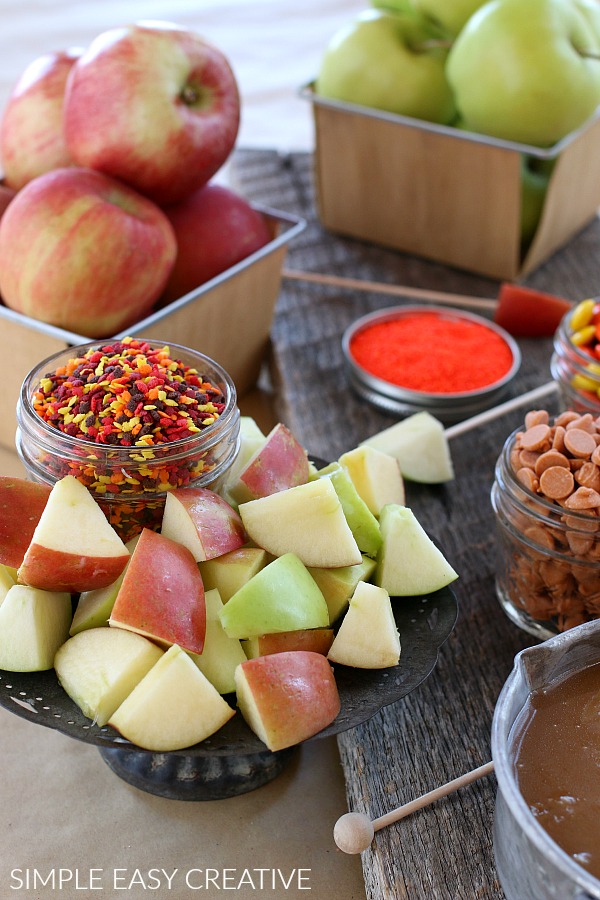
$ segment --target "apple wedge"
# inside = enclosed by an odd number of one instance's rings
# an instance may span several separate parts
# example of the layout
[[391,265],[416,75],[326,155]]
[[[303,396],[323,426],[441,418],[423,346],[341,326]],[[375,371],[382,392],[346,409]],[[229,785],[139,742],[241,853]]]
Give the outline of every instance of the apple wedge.
[[262,548],[244,546],[213,559],[199,562],[199,568],[206,591],[213,589],[217,589],[224,604],[260,570],[273,558]]
[[348,607],[349,601],[359,581],[368,581],[375,572],[377,562],[364,554],[361,563],[354,566],[342,567],[332,569],[313,567],[309,567],[308,570],[322,593],[328,607],[330,624],[334,624]]
[[362,442],[361,446],[371,446],[397,459],[404,479],[424,483],[440,483],[450,481],[455,477],[448,443],[442,423],[425,410],[409,416]]
[[67,475],[54,484],[18,571],[18,582],[50,591],[66,591],[74,593],[107,586],[114,582],[123,570],[129,558],[129,552],[85,486],[72,475]]
[[382,542],[378,521],[358,493],[347,471],[338,462],[334,462],[316,472],[318,478],[330,478],[340,500],[344,514],[361,553],[365,554],[371,557],[376,557]]
[[383,542],[374,579],[377,585],[386,589],[391,596],[416,596],[428,594],[446,586],[458,578],[458,575],[424,530],[412,511],[407,506],[389,505],[382,510],[380,521]]
[[231,495],[230,490],[238,481],[239,474],[243,470],[250,459],[266,442],[266,436],[252,417],[248,416],[240,416],[239,447],[238,452],[231,466],[223,476],[218,488],[218,493],[231,505],[237,506],[236,502]]
[[322,594],[303,563],[296,555],[289,553],[277,558],[262,569],[225,603],[220,613],[220,619],[226,633],[231,637],[243,639],[269,633],[291,631],[299,629],[329,627],[328,609]]
[[205,592],[206,615],[206,633],[204,646],[202,654],[189,654],[194,662],[220,694],[227,694],[235,691],[235,684],[234,675],[237,665],[245,660],[246,656],[239,639],[229,637],[224,630],[219,615],[224,605],[217,589],[212,589]]
[[305,650],[320,653],[326,656],[332,644],[334,637],[333,628],[315,628],[261,635],[242,641],[242,645],[247,658],[294,650]]
[[277,751],[296,744],[313,736],[333,722],[340,710],[340,699],[332,668],[324,655],[310,651],[297,650],[266,655],[247,660],[236,669],[236,690],[239,709],[250,728],[271,751]]
[[51,486],[12,476],[0,476],[0,563],[16,569],[21,565],[51,491]]
[[54,659],[54,666],[59,681],[66,692],[88,718],[92,719],[98,726],[103,726],[136,685],[165,652],[155,644],[138,634],[118,628],[99,627],[83,631],[69,638],[58,650]]
[[27,585],[14,585],[7,593],[0,607],[0,669],[15,672],[47,671],[53,667],[55,654],[61,645],[67,640],[72,613],[71,595],[66,592],[50,592]]
[[[82,592],[79,597],[71,624],[69,633],[72,636],[84,630],[108,625],[109,620],[114,604],[122,583],[129,560],[128,560],[123,571],[116,580],[106,587]],[[132,554],[140,535],[137,535],[126,544],[128,551]]]
[[309,465],[306,451],[284,424],[278,423],[268,434],[263,445],[258,448],[238,474],[237,481],[230,486],[229,493],[236,502],[240,503],[266,496],[307,482],[309,477]]
[[392,667],[398,664],[401,652],[400,637],[396,626],[389,594],[385,589],[365,582],[360,582],[351,597],[349,607],[340,625],[327,657],[335,663],[357,668],[376,669]]
[[363,500],[372,514],[378,518],[383,507],[390,503],[405,504],[405,486],[398,460],[389,454],[370,446],[359,446],[341,455],[338,461],[343,468],[347,471],[359,495]]
[[123,628],[136,632],[165,646],[177,643],[190,652],[201,653],[204,643],[206,623],[204,587],[196,562],[188,549],[154,531],[145,528],[141,533],[126,571],[109,619],[109,625]]
[[156,752],[168,752],[186,748],[204,740],[221,728],[235,713],[186,652],[177,645],[172,645],[162,656],[136,686],[109,719],[109,724],[130,741],[140,747]]
[[242,546],[248,540],[239,514],[218,494],[211,490],[203,488],[184,487],[167,492],[161,528],[162,535],[186,547],[192,554],[196,562],[214,558]]
[[247,533],[256,544],[275,556],[292,553],[298,556],[306,566],[333,567],[359,564],[362,558],[358,545],[346,520],[340,500],[330,478],[314,480],[240,505],[239,511]]

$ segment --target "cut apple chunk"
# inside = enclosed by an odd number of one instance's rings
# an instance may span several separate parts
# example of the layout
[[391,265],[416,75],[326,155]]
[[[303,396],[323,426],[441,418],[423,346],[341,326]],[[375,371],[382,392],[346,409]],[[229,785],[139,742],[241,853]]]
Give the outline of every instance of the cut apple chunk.
[[334,624],[348,607],[350,599],[359,581],[368,581],[375,572],[377,562],[364,554],[362,562],[354,566],[342,567],[332,569],[313,567],[309,567],[308,570],[322,592],[328,608],[330,624]]
[[204,561],[199,563],[199,568],[204,584],[205,590],[215,589],[219,591],[221,599],[225,603],[260,570],[265,567],[272,558],[263,548],[249,547],[242,547],[214,559]]
[[240,503],[266,496],[307,482],[309,477],[309,465],[306,451],[284,424],[278,423],[267,436],[264,443],[254,453],[239,472],[236,482],[230,485],[229,493],[236,502]]
[[245,660],[246,656],[239,639],[229,637],[224,630],[219,616],[224,604],[217,590],[213,589],[205,591],[206,617],[206,633],[204,646],[202,654],[190,654],[194,662],[220,694],[227,694],[235,691],[235,683],[234,676],[237,665]]
[[324,478],[330,478],[341,503],[343,511],[360,551],[371,557],[376,557],[382,542],[378,521],[360,496],[346,470],[336,461],[318,471],[317,477]]
[[231,637],[243,639],[269,633],[290,631],[307,628],[329,627],[328,609],[322,594],[306,568],[298,557],[290,553],[277,558],[262,569],[226,603],[220,613],[221,622],[227,634]]
[[186,748],[204,740],[217,731],[235,714],[235,710],[228,704],[182,648],[174,644],[162,656],[136,686],[109,719],[109,724],[130,741],[140,747],[156,752],[168,752]]
[[380,521],[383,543],[374,579],[376,584],[386,589],[391,596],[415,596],[424,595],[441,589],[457,579],[458,575],[442,553],[428,536],[410,508],[401,506],[389,505],[382,510]]
[[85,486],[69,474],[54,484],[18,571],[18,582],[50,591],[65,591],[76,593],[110,585],[122,572],[129,558],[129,552]]
[[214,558],[240,547],[248,540],[239,514],[218,494],[208,489],[187,487],[173,490],[167,492],[161,528],[161,533],[166,537],[186,547],[192,554],[196,562]]
[[277,751],[296,744],[315,735],[334,721],[340,710],[340,699],[332,668],[326,657],[319,653],[299,650],[271,654],[254,658],[238,666],[236,673],[237,702],[243,717],[251,729],[270,750]]
[[362,556],[343,511],[342,505],[330,478],[319,479],[255,500],[240,505],[239,510],[248,535],[256,544],[275,556],[280,556],[286,553],[295,553],[306,566],[333,567],[360,564]]
[[232,464],[224,475],[217,492],[231,505],[237,505],[234,499],[231,495],[230,490],[238,481],[239,474],[243,470],[250,459],[266,442],[266,437],[253,418],[249,416],[240,416],[239,445],[238,452]]
[[0,476],[0,563],[16,569],[21,565],[51,491],[51,486],[12,476]]
[[409,416],[362,442],[362,446],[371,446],[397,459],[404,478],[420,483],[441,483],[454,479],[454,471],[447,438],[442,423],[425,410]]
[[140,535],[124,576],[110,615],[109,624],[131,630],[156,641],[163,646],[178,644],[190,652],[201,653],[204,645],[206,622],[204,588],[198,567],[190,551],[186,548],[156,532],[145,528]]
[[335,663],[358,668],[375,669],[392,667],[398,664],[401,652],[400,639],[393,613],[389,594],[385,589],[365,582],[359,582],[351,598],[349,607],[341,623],[327,657]]
[[72,613],[71,595],[66,592],[51,592],[25,585],[14,585],[7,593],[0,607],[0,669],[15,672],[47,671],[53,667],[55,654],[61,645],[67,640]]
[[371,446],[359,446],[341,455],[338,461],[348,473],[358,493],[374,516],[378,518],[383,506],[392,503],[405,505],[405,486],[398,460],[393,456]]
[[306,629],[262,635],[244,640],[242,644],[246,657],[249,658],[293,650],[305,650],[320,653],[326,656],[332,644],[334,637],[333,628],[316,629]]
[[100,726],[104,725],[117,708],[163,654],[163,650],[146,638],[132,632],[117,628],[99,627],[83,631],[71,637],[58,649],[54,661],[54,666],[61,686],[87,717]]

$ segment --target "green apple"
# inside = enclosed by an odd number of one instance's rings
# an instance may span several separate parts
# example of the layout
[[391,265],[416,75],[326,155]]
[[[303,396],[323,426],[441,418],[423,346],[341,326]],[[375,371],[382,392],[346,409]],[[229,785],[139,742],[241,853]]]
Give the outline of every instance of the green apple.
[[188,654],[177,645],[172,645],[159,659],[111,716],[109,722],[121,735],[142,748],[160,753],[183,749],[200,742],[216,732],[236,713],[198,668]]
[[228,490],[231,497],[238,503],[244,502],[271,494],[307,482],[309,477],[309,464],[306,451],[285,425],[278,422],[267,436],[264,442],[248,460],[238,475],[237,481],[230,483]]
[[335,623],[348,606],[351,597],[359,581],[368,581],[374,573],[376,566],[376,561],[363,554],[362,563],[352,566],[333,568],[308,567],[308,570],[324,596],[328,608],[330,625]]
[[291,552],[277,558],[262,569],[249,581],[225,604],[220,612],[220,619],[226,633],[231,637],[244,639],[269,633],[330,626],[327,605],[317,585],[300,559]]
[[328,98],[348,102],[397,114],[444,124],[450,123],[455,117],[455,104],[445,73],[446,48],[439,46],[439,30],[425,19],[413,11],[400,11],[395,13],[372,9],[361,13],[334,35],[323,55],[315,85],[316,94]]
[[397,503],[403,505],[405,501],[405,490],[404,483],[398,460],[393,456],[368,445],[363,445],[355,448],[343,454],[338,461],[348,473],[357,491],[373,515],[379,517],[382,507],[389,503]]
[[533,162],[533,158],[522,153],[521,158],[521,242],[522,250],[526,250],[535,234],[541,217],[550,177],[548,173],[537,169]]
[[238,705],[244,719],[257,736],[274,752],[296,744],[313,736],[333,722],[339,713],[341,704],[331,665],[321,653],[298,650],[271,654],[250,659],[236,669],[236,688]]
[[241,642],[247,659],[270,654],[295,650],[310,651],[320,653],[326,656],[334,639],[334,633],[332,628],[313,628],[267,634],[252,637]]
[[550,146],[585,123],[595,112],[600,100],[600,38],[587,15],[571,0],[496,0],[485,4],[471,17],[456,39],[448,56],[446,71],[459,111],[468,127],[477,132],[535,146]]
[[336,461],[317,471],[317,477],[330,479],[339,497],[345,517],[361,553],[375,558],[382,542],[378,521],[359,494],[346,470]]
[[442,423],[428,412],[421,411],[402,420],[363,441],[361,446],[370,446],[397,458],[403,477],[412,481],[426,483],[440,483],[454,479],[453,466],[448,443]]
[[475,11],[488,0],[413,0],[415,8],[442,28],[449,36],[456,36],[461,30]]
[[[106,587],[82,592],[79,597],[70,628],[70,635],[72,636],[84,630],[108,625],[109,619],[117,596],[122,583],[129,560],[125,568],[119,577],[112,583]],[[132,540],[126,543],[127,550],[132,554],[140,535],[136,535]]]
[[400,639],[393,613],[389,593],[384,588],[361,581],[357,586],[328,654],[328,658],[333,662],[352,667],[372,669],[387,668],[398,664],[401,652]]
[[256,544],[275,556],[292,553],[296,554],[306,566],[333,567],[359,564],[363,558],[345,516],[341,503],[330,478],[314,480],[240,505],[239,511],[247,533]]
[[205,596],[206,612],[206,633],[204,646],[202,654],[189,654],[194,662],[220,694],[227,694],[235,691],[234,673],[238,664],[247,658],[239,639],[229,637],[225,632],[221,623],[220,614],[223,607],[223,602],[217,589],[206,590]]
[[102,727],[113,713],[164,652],[155,644],[140,635],[118,628],[98,627],[83,631],[69,638],[58,650],[54,659],[54,667],[62,687],[84,714]]
[[223,555],[210,560],[203,561],[198,564],[206,592],[212,589],[218,590],[223,603],[227,602],[238,590],[269,562],[273,558],[262,548],[244,546]]
[[428,536],[410,508],[390,504],[382,510],[380,521],[383,541],[374,580],[377,585],[384,588],[392,596],[420,596],[439,590],[457,579],[458,575],[442,553]]
[[47,671],[53,667],[55,654],[61,645],[67,640],[72,613],[71,596],[66,592],[51,592],[25,585],[14,584],[8,591],[0,607],[0,669],[15,672]]

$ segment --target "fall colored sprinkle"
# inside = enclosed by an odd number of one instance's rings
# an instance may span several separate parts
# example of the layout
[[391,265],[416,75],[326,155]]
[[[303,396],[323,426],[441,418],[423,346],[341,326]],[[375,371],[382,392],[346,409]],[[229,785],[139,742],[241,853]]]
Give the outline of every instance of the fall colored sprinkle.
[[494,384],[508,373],[513,363],[512,351],[504,339],[492,329],[476,322],[426,312],[412,314],[368,326],[358,332],[351,340],[350,352],[357,364],[374,376],[391,384],[417,391],[431,393],[459,393],[472,391]]
[[209,382],[195,369],[173,359],[167,346],[155,348],[146,342],[127,337],[122,340],[90,349],[43,377],[32,399],[34,410],[45,422],[69,436],[100,444],[128,447],[151,447],[188,438],[213,424],[219,417],[226,405],[222,390]]

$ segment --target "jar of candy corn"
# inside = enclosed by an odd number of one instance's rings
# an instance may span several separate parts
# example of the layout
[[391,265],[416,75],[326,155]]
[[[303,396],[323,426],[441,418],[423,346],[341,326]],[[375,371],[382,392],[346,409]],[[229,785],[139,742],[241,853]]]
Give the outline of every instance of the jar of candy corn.
[[552,376],[558,385],[563,409],[600,416],[600,303],[598,299],[591,298],[582,301],[564,315],[554,337],[554,350],[550,365]]

